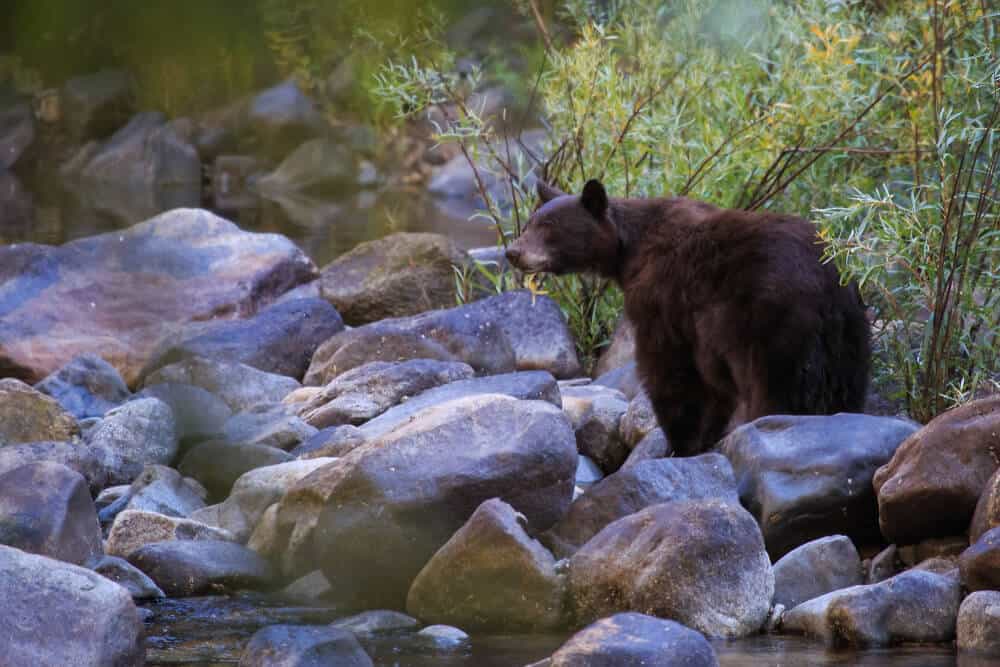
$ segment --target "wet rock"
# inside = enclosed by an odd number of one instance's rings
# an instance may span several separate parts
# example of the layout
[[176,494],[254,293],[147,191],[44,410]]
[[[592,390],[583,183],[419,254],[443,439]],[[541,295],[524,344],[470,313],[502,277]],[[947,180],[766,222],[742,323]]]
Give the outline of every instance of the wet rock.
[[0,543],[29,552],[76,564],[82,564],[101,551],[101,531],[86,480],[78,473],[58,463],[38,462],[26,464],[0,475]]
[[278,512],[280,529],[274,536],[287,572],[303,572],[321,566],[340,602],[347,606],[401,608],[412,581],[428,561],[484,500],[499,497],[512,505],[540,530],[550,527],[566,510],[571,496],[577,455],[571,427],[560,409],[539,401],[521,401],[497,394],[460,399],[429,408],[414,417],[412,422],[365,444],[338,461],[321,468],[296,484],[281,501]]
[[104,70],[99,72],[71,79],[65,83],[60,92],[63,123],[72,138],[78,141],[93,138],[102,138],[112,133],[126,122],[132,110],[132,90],[130,78],[126,72],[118,70]]
[[14,166],[34,140],[35,134],[34,114],[31,106],[27,101],[0,108],[0,170],[9,169]]
[[363,243],[336,259],[321,270],[321,295],[334,305],[349,325],[356,326],[388,318],[411,316],[426,311],[454,306],[456,297],[454,266],[461,266],[468,261],[467,255],[445,235],[425,233],[396,233],[380,239]]
[[491,499],[481,504],[466,523],[439,549],[414,580],[407,598],[407,611],[428,622],[458,625],[471,630],[510,632],[553,630],[565,622],[562,603],[563,590],[562,579],[556,572],[553,555],[525,532],[524,519],[508,504],[498,499]]
[[229,592],[243,589],[259,590],[270,588],[274,582],[274,574],[268,562],[252,551],[234,542],[211,540],[177,540],[148,544],[131,553],[127,560],[145,573],[170,597],[179,597]]
[[321,667],[332,665],[347,667],[371,667],[373,663],[352,633],[328,626],[309,626],[273,625],[257,631],[249,641],[240,659],[239,667]]
[[833,534],[844,534],[859,543],[880,541],[876,503],[872,487],[872,477],[878,467],[887,462],[904,438],[916,430],[917,425],[899,419],[842,413],[831,416],[767,416],[737,428],[719,444],[719,450],[729,458],[735,470],[741,501],[760,522],[769,553],[775,558],[812,539]]
[[773,601],[790,609],[803,602],[830,592],[864,583],[860,558],[852,542],[846,536],[831,536],[812,541],[795,548],[774,564],[775,591]]
[[452,626],[438,624],[425,627],[416,634],[415,638],[419,640],[427,646],[440,650],[455,650],[467,646],[470,640],[469,635],[460,629]]
[[178,451],[178,441],[173,414],[169,406],[156,398],[142,398],[125,404],[108,412],[102,420],[88,434],[88,443],[90,447],[106,453],[110,484],[129,484],[139,476],[147,465],[156,464],[167,465],[172,462]]
[[235,541],[234,536],[224,530],[195,521],[141,510],[127,510],[118,514],[113,523],[105,545],[105,552],[110,555],[127,558],[137,550],[149,544],[177,540],[200,540]]
[[610,343],[601,355],[594,369],[595,376],[601,376],[616,369],[626,366],[635,359],[635,352],[634,331],[631,325],[623,316],[618,322],[612,335]]
[[761,534],[752,516],[737,505],[716,500],[684,500],[654,505],[609,524],[572,556],[568,568],[569,597],[578,623],[586,623],[620,611],[635,611],[678,621],[709,636],[731,638],[743,637],[758,631],[767,619],[774,590],[774,578]]
[[676,500],[703,500],[712,499],[738,505],[735,479],[729,462],[722,455],[711,453],[694,457],[645,461],[612,474],[592,486],[571,504],[568,513],[542,538],[559,558],[571,555],[611,523],[653,505]]
[[627,611],[597,621],[576,633],[553,654],[548,665],[552,667],[674,667],[717,667],[718,663],[713,648],[702,634],[676,622]]
[[630,453],[622,468],[629,468],[643,461],[652,460],[669,457],[672,455],[673,451],[665,434],[661,428],[656,428],[643,437]]
[[957,645],[959,650],[979,653],[984,656],[1000,656],[1000,591],[991,590],[974,592],[964,599],[959,609],[957,623]]
[[969,540],[973,542],[990,529],[1000,526],[1000,468],[988,480],[978,500],[969,529]]
[[181,473],[197,480],[208,490],[211,498],[220,499],[227,497],[236,480],[251,470],[293,461],[292,457],[284,451],[271,446],[252,444],[239,444],[222,441],[210,441],[194,447],[184,456],[178,468]]
[[88,568],[125,588],[133,599],[149,599],[166,597],[163,591],[146,575],[125,560],[115,556],[100,555],[86,564]]
[[596,378],[593,383],[597,385],[605,386],[620,391],[631,401],[642,392],[642,389],[637,370],[636,362],[632,361],[620,367],[610,370]]
[[622,393],[607,388],[588,385],[577,387],[568,387],[561,389],[563,407],[572,421],[576,435],[578,450],[595,461],[605,473],[611,473],[620,468],[628,456],[629,450],[619,433],[619,424],[629,405]]
[[0,607],[0,644],[3,648],[3,661],[10,665],[72,665],[80,667],[104,667],[108,665],[142,665],[144,656],[141,620],[131,597],[126,589],[96,573],[78,566],[0,545],[0,598],[5,601]]
[[832,592],[805,602],[790,610],[783,617],[782,626],[785,631],[819,636],[829,643],[857,646],[881,646],[901,642],[947,642],[955,638],[955,625],[961,599],[960,585],[957,579],[928,572],[908,571],[876,584],[857,586]]
[[343,324],[337,311],[325,301],[318,299],[299,299],[269,306],[250,319],[218,321],[189,326],[178,341],[171,341],[156,351],[146,370],[148,374],[162,367],[195,357],[245,364],[263,371],[298,379],[302,377],[316,348],[323,342],[343,330]]
[[151,398],[159,400],[168,405],[174,417],[177,439],[186,443],[196,442],[220,436],[226,423],[232,416],[232,410],[222,399],[212,393],[194,385],[168,382],[150,385],[136,395],[137,398]]
[[240,363],[192,357],[183,361],[160,368],[147,377],[144,383],[147,387],[160,383],[177,383],[197,386],[218,396],[234,412],[240,412],[261,404],[279,403],[283,398],[300,387],[296,380],[287,376],[268,373]]
[[416,359],[397,363],[371,362],[340,375],[324,387],[322,391],[297,407],[298,414],[309,424],[318,428],[345,424],[360,425],[400,402],[433,387],[473,377],[473,368],[461,363]]
[[280,159],[304,141],[322,133],[326,125],[312,100],[303,93],[293,81],[287,81],[261,92],[251,99],[246,114],[246,134],[256,139],[258,151],[273,159]]
[[349,631],[358,637],[378,634],[410,630],[415,630],[421,626],[420,621],[406,614],[390,610],[372,610],[338,620],[331,623],[331,627]]
[[988,531],[962,553],[959,559],[962,583],[971,591],[989,589],[1000,590],[1000,527]]
[[627,411],[623,416],[620,423],[621,436],[630,449],[635,448],[647,435],[659,426],[650,400],[645,392],[640,392],[630,401]]
[[231,443],[249,445],[259,445],[277,448],[283,450],[291,450],[317,433],[317,429],[290,412],[286,406],[279,404],[260,404],[247,411],[233,416],[224,426],[223,431],[224,439]]
[[878,470],[874,478],[881,530],[887,539],[898,544],[909,544],[925,538],[958,534],[967,530],[980,496],[998,465],[996,452],[1000,450],[1000,394],[992,397],[972,402],[940,415],[906,440],[887,464]]
[[102,417],[105,413],[126,401],[131,395],[124,381],[116,369],[97,355],[85,354],[74,359],[35,385],[35,389],[53,397],[64,409],[78,419],[93,417]]
[[359,428],[351,425],[342,425],[323,429],[291,450],[290,454],[298,458],[305,459],[328,457],[340,457],[348,454],[366,441],[364,434]]
[[0,447],[6,445],[49,440],[68,441],[79,435],[79,428],[75,419],[62,408],[56,400],[13,378],[0,379]]
[[41,441],[0,447],[0,474],[29,463],[40,462],[49,462],[61,464],[81,474],[85,479],[92,494],[95,494],[109,484],[109,471],[105,461],[106,457],[104,453],[97,451],[82,443],[71,442]]
[[[21,244],[0,247],[0,368],[6,374],[36,383],[81,354],[91,353],[102,357],[115,367],[131,387],[162,337],[175,340],[183,325],[215,316],[248,316],[286,290],[316,277],[316,268],[295,245],[282,236],[242,232],[233,224],[206,211],[180,208],[123,230],[74,241],[58,247]],[[297,336],[288,343],[290,357],[299,359],[303,369],[311,349],[296,349],[307,341]],[[168,359],[161,366],[179,359]]]
[[258,179],[254,185],[257,191],[265,195],[274,194],[343,189],[356,187],[359,175],[353,156],[348,147],[328,138],[317,138],[304,142],[282,161],[274,171]]

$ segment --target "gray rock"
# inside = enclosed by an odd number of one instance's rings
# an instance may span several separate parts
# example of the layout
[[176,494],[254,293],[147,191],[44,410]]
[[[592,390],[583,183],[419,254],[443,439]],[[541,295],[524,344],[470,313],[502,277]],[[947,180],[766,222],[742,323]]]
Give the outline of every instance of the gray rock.
[[118,514],[110,530],[105,546],[105,552],[110,555],[129,558],[132,553],[146,545],[176,540],[200,540],[235,541],[234,536],[224,530],[195,521],[141,510],[127,510]]
[[803,602],[830,592],[864,583],[860,558],[854,544],[846,536],[831,536],[812,541],[795,548],[774,564],[775,592],[773,602],[790,609]]
[[22,102],[0,109],[0,170],[9,169],[18,161],[35,139],[35,127],[33,110],[30,104],[26,102]]
[[994,528],[985,533],[962,553],[959,559],[962,583],[971,591],[975,591],[987,589],[1000,590],[1000,528]]
[[694,457],[645,461],[612,474],[592,486],[571,504],[568,513],[542,538],[559,558],[571,555],[611,523],[653,505],[676,500],[701,500],[712,499],[738,505],[735,480],[732,469],[725,457],[714,453]]
[[619,424],[629,405],[622,393],[601,386],[585,385],[587,386],[561,388],[562,403],[573,424],[576,435],[578,450],[595,461],[605,473],[615,472],[624,463],[629,454],[629,449],[620,435]]
[[149,544],[133,552],[127,560],[149,576],[170,597],[180,597],[229,592],[243,589],[261,590],[273,587],[274,573],[269,563],[252,551],[234,542],[211,540],[178,540]]
[[90,353],[77,357],[35,385],[35,389],[51,396],[68,412],[77,418],[101,417],[110,410],[126,401],[131,394],[117,370],[101,358]]
[[127,121],[132,109],[132,88],[130,78],[126,72],[118,70],[104,70],[96,73],[74,78],[66,82],[60,91],[63,124],[72,138],[78,141],[93,138],[102,138],[112,133]]
[[330,585],[326,578],[320,570],[314,570],[289,584],[275,595],[281,599],[296,604],[315,606],[320,606],[331,591]]
[[257,445],[277,448],[283,450],[290,450],[316,434],[318,430],[290,412],[287,406],[279,404],[260,404],[254,408],[233,416],[223,427],[224,440],[241,445]]
[[310,626],[272,625],[257,631],[246,645],[239,662],[239,667],[326,667],[332,665],[347,667],[372,667],[373,663],[352,633],[329,626]]
[[819,636],[831,644],[859,646],[881,646],[899,642],[947,642],[955,638],[955,627],[961,599],[960,585],[957,579],[921,571],[908,571],[877,584],[857,586],[832,592],[805,602],[790,610],[783,617],[782,626],[785,631]]
[[330,382],[317,395],[297,406],[297,413],[309,424],[318,428],[347,424],[360,425],[400,402],[433,387],[473,377],[473,368],[461,363],[416,359],[396,363],[372,362],[346,372]]
[[131,597],[126,589],[96,573],[81,567],[0,545],[0,598],[5,602],[0,607],[0,644],[3,648],[3,662],[9,665],[73,665],[79,667],[129,666],[143,664],[145,651],[142,636],[142,623]]
[[147,511],[180,518],[188,517],[197,510],[205,506],[204,488],[197,488],[192,480],[183,477],[173,469],[166,466],[148,465],[121,496],[101,510],[100,516],[102,523],[111,522],[118,513],[127,509]]
[[109,473],[104,452],[96,451],[83,443],[75,442],[59,442],[43,441],[0,447],[0,475],[25,464],[37,462],[49,462],[61,464],[81,474],[86,480],[91,493],[95,494],[109,484]]
[[1000,591],[991,590],[974,592],[964,599],[959,609],[957,623],[957,645],[959,650],[974,652],[984,656],[1000,657]]
[[12,444],[41,441],[70,441],[79,434],[79,427],[75,419],[60,406],[55,399],[36,390],[15,378],[0,379],[0,447]]
[[602,376],[616,369],[626,366],[635,360],[635,352],[634,329],[623,315],[619,320],[612,335],[610,343],[601,355],[595,367],[594,372],[596,376]]
[[238,478],[254,469],[285,463],[294,460],[289,454],[277,448],[264,445],[250,444],[237,444],[221,441],[210,441],[194,447],[185,455],[178,468],[181,473],[198,481],[209,491],[210,498],[217,499],[225,498]]
[[107,454],[110,483],[115,484],[130,483],[139,476],[147,465],[154,464],[170,465],[178,451],[178,441],[173,413],[168,405],[156,398],[142,398],[125,404],[108,412],[98,425],[88,433],[88,445]]
[[[437,169],[427,187],[430,193],[442,199],[461,200],[471,205],[481,202],[480,181],[496,204],[506,206],[510,204],[510,190],[503,176],[505,169],[484,150],[475,170],[463,154],[457,154]],[[516,141],[510,141],[510,159],[515,163],[523,161],[529,167],[544,160],[543,146],[546,136],[544,132],[529,130],[521,134]],[[529,189],[534,188],[534,169],[530,169],[523,179],[523,186]],[[497,102],[496,90],[479,99],[492,99]],[[470,98],[471,108],[478,110],[484,102],[477,103]]]
[[0,228],[4,229],[6,234],[17,236],[28,235],[35,224],[36,219],[34,198],[14,174],[6,170],[0,169]]
[[752,516],[737,505],[716,500],[686,500],[654,505],[609,524],[571,557],[568,567],[569,596],[578,622],[586,623],[620,611],[635,611],[675,620],[712,637],[739,638],[758,632],[767,619],[774,588],[774,577],[761,534]]
[[469,257],[445,235],[425,233],[395,233],[383,238],[361,244],[323,268],[321,275],[321,295],[337,308],[348,325],[357,326],[388,318],[411,316],[425,311],[451,307],[456,303],[455,267],[464,265]]
[[562,578],[557,574],[553,555],[525,532],[525,518],[500,499],[490,499],[481,504],[466,523],[441,547],[420,572],[409,589],[406,611],[428,622],[458,625],[467,629],[498,632],[539,631],[554,630],[565,623],[562,601],[564,591]]
[[257,191],[265,195],[304,192],[317,189],[331,189],[356,187],[359,174],[352,154],[347,147],[333,140],[325,138],[316,138],[304,142],[282,161],[274,171],[258,179],[254,184]]
[[136,398],[154,398],[168,405],[174,417],[178,439],[187,443],[200,441],[221,435],[225,424],[232,415],[232,410],[221,398],[200,387],[191,384],[171,383],[152,384],[136,394]]
[[312,100],[303,93],[293,81],[287,81],[259,93],[251,99],[246,114],[247,134],[256,140],[258,151],[273,159],[280,159],[304,141],[322,133],[327,125]]
[[776,559],[802,543],[830,534],[844,534],[859,543],[879,542],[878,513],[871,483],[875,470],[889,460],[900,443],[918,427],[913,423],[899,419],[843,413],[831,416],[767,416],[737,428],[719,444],[719,450],[729,458],[735,470],[741,501],[759,521],[771,556]]
[[603,479],[605,475],[593,460],[586,456],[580,455],[578,458],[578,463],[574,481],[576,485],[589,486]]
[[166,382],[197,386],[219,397],[234,412],[241,412],[262,404],[278,403],[286,396],[300,387],[299,383],[291,377],[265,372],[244,364],[194,357],[158,369],[145,379],[145,386]]
[[623,416],[620,423],[621,436],[630,449],[635,448],[645,437],[659,426],[650,400],[646,392],[640,392],[630,401],[627,411]]
[[125,588],[134,599],[147,599],[162,598],[166,595],[150,578],[125,560],[116,556],[100,555],[86,564],[88,568]]
[[549,667],[717,667],[718,663],[713,648],[702,634],[676,622],[631,612],[617,614],[597,621],[576,633],[551,656]]
[[359,428],[351,425],[340,425],[319,430],[315,435],[304,441],[290,452],[291,455],[303,459],[333,457],[341,457],[349,453],[365,442],[366,438]]
[[468,646],[470,640],[469,635],[460,629],[452,626],[438,624],[434,625],[428,626],[417,632],[415,638],[419,640],[426,645],[432,648],[440,650],[455,650]]
[[593,381],[594,384],[604,386],[620,391],[631,401],[642,392],[642,386],[638,374],[636,362],[632,361],[620,367],[610,370],[599,376]]
[[631,467],[643,461],[659,459],[669,457],[674,453],[665,434],[662,429],[658,427],[643,437],[630,453],[622,467],[623,469]]
[[37,462],[26,464],[0,475],[0,543],[29,552],[80,565],[101,551],[101,531],[86,481],[80,474],[58,463]]
[[262,547],[263,551],[279,554],[287,572],[306,572],[319,563],[342,604],[349,606],[401,608],[411,583],[427,562],[483,501],[497,496],[511,504],[539,529],[549,528],[565,511],[571,496],[577,455],[571,427],[561,411],[545,402],[516,400],[506,396],[486,395],[461,399],[429,408],[414,417],[413,422],[363,445],[340,460],[312,473],[289,491],[280,503],[272,548]]
[[421,626],[420,621],[406,614],[390,610],[371,610],[332,622],[331,627],[347,630],[358,636],[378,635],[376,634],[411,630],[415,630]]

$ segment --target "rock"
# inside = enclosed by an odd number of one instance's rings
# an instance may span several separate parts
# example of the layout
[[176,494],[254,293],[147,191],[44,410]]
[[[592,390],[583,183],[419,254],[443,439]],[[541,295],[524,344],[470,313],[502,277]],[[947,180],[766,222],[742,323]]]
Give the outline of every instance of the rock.
[[622,417],[620,424],[621,437],[630,449],[634,449],[646,436],[659,426],[650,400],[645,392],[639,392],[631,401],[626,412]]
[[26,102],[22,102],[0,109],[0,170],[11,169],[35,139],[35,127],[33,110],[30,104]]
[[562,605],[563,587],[561,577],[557,575],[553,555],[525,532],[524,519],[508,504],[495,498],[481,504],[466,523],[434,555],[414,580],[407,598],[407,611],[427,622],[459,625],[464,628],[489,632],[543,631],[556,629],[565,622]]
[[71,440],[79,434],[79,428],[75,419],[69,414],[52,398],[13,378],[0,379],[0,447],[5,445],[48,440],[64,441]]
[[233,542],[213,540],[176,540],[148,544],[131,553],[127,560],[151,577],[168,596],[177,597],[224,593],[244,589],[267,589],[273,585],[274,574],[268,562],[249,549]]
[[552,525],[565,511],[571,498],[577,456],[571,427],[560,410],[542,401],[519,401],[506,396],[486,395],[460,399],[428,408],[415,416],[412,422],[367,443],[336,462],[319,469],[296,484],[281,501],[278,512],[279,530],[273,535],[277,549],[261,548],[266,552],[279,551],[287,573],[312,570],[306,563],[320,564],[343,606],[401,608],[414,577],[483,501],[497,496],[525,515],[532,526],[542,530]]
[[[249,316],[283,292],[316,277],[316,268],[290,240],[277,235],[247,233],[207,211],[180,208],[123,230],[77,240],[58,247],[23,244],[0,246],[0,372],[34,383],[86,352],[103,357],[118,370],[131,387],[161,338],[176,340],[182,326],[211,317]],[[303,351],[294,347],[307,342],[298,336],[288,343],[290,356],[300,359],[304,367],[312,348]]]
[[896,545],[890,545],[873,557],[871,561],[865,583],[870,584],[878,583],[896,575],[900,570]]
[[0,545],[0,598],[5,602],[0,607],[0,644],[3,648],[3,662],[9,665],[71,665],[82,667],[142,665],[144,657],[142,626],[138,612],[127,590],[102,576],[81,567]]
[[224,530],[195,521],[141,510],[125,510],[117,515],[109,533],[105,548],[106,554],[128,558],[137,550],[149,544],[177,540],[194,540],[235,541],[234,536]]
[[314,436],[318,430],[290,412],[286,406],[279,404],[260,404],[248,411],[233,416],[223,427],[224,439],[231,443],[245,445],[259,445],[277,448],[283,450],[292,450],[304,441]]
[[93,417],[101,417],[110,410],[125,402],[131,395],[124,381],[116,369],[98,356],[90,354],[84,354],[73,359],[68,363],[35,385],[35,389],[53,397],[66,411],[78,419]]
[[676,622],[631,612],[617,614],[597,621],[576,633],[551,656],[549,667],[717,667],[718,663],[713,648],[702,634]]
[[719,450],[729,458],[735,470],[741,501],[759,521],[771,558],[778,558],[797,546],[816,538],[841,533],[858,543],[879,542],[878,515],[871,481],[876,469],[888,460],[904,438],[917,429],[916,425],[899,419],[842,413],[830,416],[767,416],[735,429],[719,444]]
[[580,455],[578,458],[578,463],[574,481],[576,485],[589,486],[606,477],[594,461],[586,456]]
[[957,627],[957,646],[960,651],[976,652],[984,656],[1000,656],[1000,591],[991,590],[973,592],[963,600],[958,612]]
[[610,370],[596,378],[592,383],[596,385],[605,386],[620,391],[631,401],[642,392],[642,388],[637,369],[636,362],[632,361],[620,367]]
[[592,486],[571,504],[568,513],[542,538],[558,557],[570,556],[611,523],[650,506],[675,500],[705,500],[712,499],[738,505],[735,480],[731,466],[722,455],[711,453],[694,457],[645,461],[612,474]]
[[15,175],[8,171],[0,169],[0,228],[3,232],[0,236],[0,240],[4,243],[23,238],[29,234],[36,222],[35,203],[34,198]]
[[415,630],[421,626],[420,621],[408,615],[393,610],[372,610],[334,621],[329,626],[348,631],[359,637],[408,630]]
[[245,543],[268,507],[279,501],[287,490],[297,481],[334,460],[330,458],[316,458],[307,460],[298,460],[257,468],[242,475],[236,480],[228,497],[222,503],[201,509],[191,515],[192,519],[223,529],[234,536],[237,541]]
[[325,386],[321,392],[297,407],[298,414],[309,424],[318,428],[345,424],[360,425],[400,402],[433,387],[473,377],[473,368],[461,363],[416,359],[397,363],[371,362],[340,375]]
[[351,425],[342,425],[322,429],[293,449],[290,454],[298,458],[305,459],[328,457],[339,457],[344,456],[365,442],[366,438],[360,429]]
[[315,606],[320,606],[331,591],[330,584],[320,570],[315,570],[295,580],[276,594],[278,598],[296,604]]
[[852,542],[845,536],[839,535],[817,539],[793,549],[774,564],[775,591],[773,600],[774,604],[782,604],[789,610],[801,603],[830,592],[864,583],[861,560]]
[[454,306],[456,301],[455,266],[463,266],[469,257],[445,235],[425,233],[395,233],[383,238],[361,244],[323,268],[321,275],[321,295],[337,308],[348,325],[357,326],[388,318],[411,316],[426,311]]
[[209,441],[193,448],[184,456],[178,468],[181,473],[197,480],[208,490],[211,498],[225,498],[238,478],[250,471],[260,468],[289,462],[293,460],[289,454],[277,448],[264,445],[250,444],[238,444],[221,441]]
[[257,631],[251,638],[244,650],[239,662],[239,667],[321,667],[332,665],[347,667],[371,667],[373,663],[352,633],[328,626],[310,626],[272,625]]
[[101,551],[101,531],[86,480],[78,473],[58,463],[36,462],[23,465],[0,475],[0,543],[29,552],[76,564],[82,564]]
[[955,560],[969,547],[969,539],[964,535],[928,539],[916,544],[899,547],[897,551],[900,561],[909,566],[913,566],[922,561],[933,558],[944,558]]
[[457,381],[428,390],[394,407],[363,425],[360,430],[361,436],[370,440],[380,437],[401,426],[412,421],[418,413],[432,406],[439,405],[456,399],[489,394],[500,394],[523,400],[542,400],[561,408],[560,390],[552,375],[543,371],[526,371]]
[[88,442],[91,447],[108,454],[109,480],[112,484],[130,483],[139,476],[147,465],[153,464],[170,465],[178,451],[178,440],[172,410],[163,402],[154,398],[140,398],[112,410],[88,434]]
[[150,385],[136,395],[137,398],[153,398],[168,405],[174,417],[177,438],[185,444],[220,437],[228,420],[232,417],[232,410],[222,399],[212,393],[194,385],[168,382]]
[[262,404],[278,403],[286,396],[301,386],[295,379],[282,375],[265,372],[244,364],[193,357],[162,367],[145,378],[145,387],[159,383],[177,383],[196,386],[218,396],[234,412],[241,412]]
[[467,646],[470,639],[468,635],[461,629],[446,625],[430,625],[417,632],[415,638],[432,648],[440,650],[454,650]]
[[974,542],[987,531],[1000,525],[1000,467],[988,480],[978,500],[969,529],[969,542]]
[[572,421],[576,435],[578,450],[595,461],[605,473],[615,472],[624,463],[629,454],[629,450],[619,433],[619,424],[629,405],[622,393],[599,386],[587,385],[579,387],[568,387],[561,389],[563,407]]
[[101,523],[111,522],[118,513],[127,509],[147,511],[174,517],[187,518],[195,511],[205,506],[204,488],[195,488],[193,480],[187,479],[171,468],[160,465],[152,465],[146,467],[121,496],[100,512]]
[[[502,166],[485,152],[477,167],[480,173],[477,179],[476,171],[463,154],[456,155],[437,169],[427,187],[429,192],[439,198],[447,199],[462,200],[470,204],[482,203],[480,188],[480,181],[496,204],[500,206],[510,205],[510,189],[502,176],[505,172]],[[510,153],[509,159],[515,164],[520,161],[529,166],[543,162],[543,146],[546,136],[542,131],[528,131],[521,134],[517,140],[509,143]],[[530,190],[534,188],[534,172],[532,168],[524,177],[522,185]],[[476,108],[475,103],[470,100],[471,108]]]
[[634,361],[635,357],[635,349],[634,332],[630,323],[623,316],[619,320],[612,335],[610,343],[601,355],[594,369],[595,376],[602,376],[614,370],[625,366]]
[[857,586],[832,592],[805,602],[790,610],[783,617],[782,626],[785,631],[819,636],[831,644],[859,646],[881,646],[901,642],[947,642],[955,638],[955,625],[962,593],[957,579],[920,571],[908,571],[876,584]]
[[756,633],[767,619],[774,590],[774,578],[761,534],[751,515],[737,505],[716,500],[685,500],[654,505],[609,524],[572,556],[568,566],[569,597],[578,623],[586,623],[619,611],[636,611],[678,621],[711,637],[737,638]]
[[129,74],[119,70],[104,70],[96,73],[71,79],[64,84],[60,92],[63,123],[72,138],[77,141],[93,138],[102,138],[114,132],[127,120],[132,110],[132,88]]
[[887,540],[900,544],[909,544],[925,538],[958,534],[966,531],[980,496],[998,465],[996,452],[1000,450],[1000,394],[969,403],[940,415],[906,440],[888,463],[879,469],[873,479],[877,495],[880,526]]
[[643,437],[630,453],[622,467],[623,469],[631,467],[643,461],[660,459],[669,457],[674,453],[662,429],[658,427]]
[[1000,527],[988,531],[962,553],[959,559],[962,583],[971,591],[989,589],[1000,590]]
[[86,564],[88,568],[124,587],[129,593],[133,599],[149,599],[166,597],[163,591],[146,575],[125,560],[115,556],[100,555]]
[[266,196],[315,191],[341,190],[356,187],[359,175],[352,153],[347,147],[331,139],[325,138],[316,138],[304,142],[282,161],[274,171],[258,179],[254,184],[256,190]]
[[256,140],[258,151],[273,159],[280,159],[304,141],[322,133],[326,125],[315,105],[299,88],[293,81],[286,81],[256,95],[250,102],[247,111],[247,134]]
[[299,299],[269,306],[250,319],[217,321],[189,327],[179,341],[171,341],[154,353],[145,373],[194,357],[244,364],[266,372],[298,379],[305,373],[314,351],[323,342],[343,330],[343,324],[337,311],[322,299]]
[[109,484],[109,473],[104,454],[78,442],[71,443],[65,442],[43,441],[0,447],[0,475],[25,464],[37,462],[49,462],[61,464],[81,474],[86,480],[91,493],[96,493]]

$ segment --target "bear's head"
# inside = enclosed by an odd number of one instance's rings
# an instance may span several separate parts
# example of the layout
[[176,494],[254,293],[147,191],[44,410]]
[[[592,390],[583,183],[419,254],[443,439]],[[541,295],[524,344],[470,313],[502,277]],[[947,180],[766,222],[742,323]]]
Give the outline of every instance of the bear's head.
[[618,240],[616,229],[609,216],[609,200],[603,185],[598,180],[591,180],[586,183],[580,195],[569,195],[539,180],[537,184],[537,191],[541,204],[534,212],[520,235],[507,249],[506,256],[509,262],[520,270],[531,273],[543,272],[557,274],[588,272],[609,274],[617,254]]

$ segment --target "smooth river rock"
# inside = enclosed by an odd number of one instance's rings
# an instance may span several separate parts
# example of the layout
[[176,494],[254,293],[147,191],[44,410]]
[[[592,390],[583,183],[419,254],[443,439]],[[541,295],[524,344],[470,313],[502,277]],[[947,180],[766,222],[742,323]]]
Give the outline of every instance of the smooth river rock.
[[274,583],[274,573],[269,563],[252,551],[234,542],[211,540],[177,540],[148,544],[130,554],[128,560],[151,578],[170,597],[180,597],[232,592],[242,589],[258,590],[271,588]]
[[789,552],[774,564],[775,590],[773,603],[782,605],[787,609],[791,609],[801,603],[824,594],[864,583],[862,564],[857,550],[848,537],[837,535],[818,539],[804,544]]
[[977,653],[982,656],[1000,658],[1000,591],[992,590],[975,591],[964,599],[959,609],[957,623],[957,645],[960,651],[968,651]]
[[64,409],[78,419],[93,417],[102,417],[105,413],[129,399],[130,393],[124,381],[116,369],[101,358],[91,354],[84,354],[74,359],[35,385],[36,389],[55,398]]
[[239,667],[372,667],[373,663],[352,632],[328,626],[272,625],[259,630],[251,637],[240,658]]
[[1000,590],[1000,528],[994,528],[981,535],[978,540],[966,549],[959,558],[959,564],[962,582],[966,588],[972,591],[989,589]]

